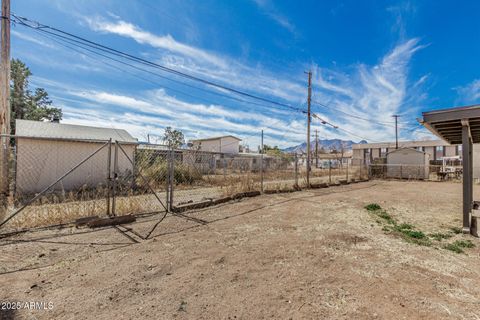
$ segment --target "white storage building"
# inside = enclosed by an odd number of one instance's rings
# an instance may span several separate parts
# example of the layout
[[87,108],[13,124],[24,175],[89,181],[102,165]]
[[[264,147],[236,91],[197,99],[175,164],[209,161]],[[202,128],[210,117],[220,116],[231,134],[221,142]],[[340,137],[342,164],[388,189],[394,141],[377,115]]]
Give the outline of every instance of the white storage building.
[[[22,120],[16,120],[16,131],[15,192],[20,193],[36,193],[41,191],[97,150],[111,138],[113,142],[119,141],[129,157],[133,161],[137,142],[127,131],[118,129],[95,127],[49,122]],[[108,174],[108,145],[55,185],[53,189],[68,191],[84,187],[95,187],[99,184],[105,184]],[[133,165],[120,150],[118,156],[118,172],[133,171]],[[114,147],[111,149],[111,169],[113,172]]]
[[387,177],[392,178],[398,178],[407,179],[411,178],[420,179],[427,179],[429,176],[429,154],[425,152],[410,148],[398,148],[386,154],[387,166]]

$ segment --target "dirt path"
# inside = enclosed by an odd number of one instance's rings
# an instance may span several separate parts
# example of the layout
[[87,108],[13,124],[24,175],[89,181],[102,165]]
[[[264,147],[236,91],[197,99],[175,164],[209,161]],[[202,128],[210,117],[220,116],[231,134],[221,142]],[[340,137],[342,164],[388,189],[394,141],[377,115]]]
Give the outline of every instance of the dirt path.
[[[451,226],[460,226],[461,184],[452,183],[371,181],[366,183],[286,194],[267,195],[187,213],[191,216],[209,222],[204,224],[178,217],[167,217],[157,228],[152,239],[135,244],[121,233],[112,228],[95,231],[67,229],[32,233],[0,241],[0,301],[42,301],[54,303],[51,310],[23,310],[11,313],[13,317],[52,319],[260,319],[266,318],[283,319],[477,319],[480,300],[479,240],[458,233],[448,240],[469,239],[477,246],[459,254],[443,249],[441,242],[431,247],[415,245],[385,231],[363,207],[370,202],[377,202],[399,221],[409,223],[425,232],[449,232]],[[140,235],[145,235],[159,217],[148,217],[130,226]]]

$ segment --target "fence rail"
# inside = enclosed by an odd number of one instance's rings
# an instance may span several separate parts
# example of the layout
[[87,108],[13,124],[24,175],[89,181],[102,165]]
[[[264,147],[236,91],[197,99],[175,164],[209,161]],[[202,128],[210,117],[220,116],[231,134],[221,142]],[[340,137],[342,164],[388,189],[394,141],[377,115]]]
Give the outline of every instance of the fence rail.
[[[187,204],[211,200],[253,190],[271,192],[306,187],[306,167],[296,154],[285,154],[278,156],[255,154],[229,154],[186,149],[169,149],[166,145],[138,144],[107,140],[46,139],[29,137],[9,136],[11,143],[9,158],[9,194],[0,216],[0,226],[13,229],[67,223],[79,218],[93,215],[101,217],[119,215],[166,212]],[[367,179],[369,170],[366,166],[345,166],[335,167],[328,165],[318,169],[312,165],[310,175],[311,184],[326,182],[337,183],[346,180]]]

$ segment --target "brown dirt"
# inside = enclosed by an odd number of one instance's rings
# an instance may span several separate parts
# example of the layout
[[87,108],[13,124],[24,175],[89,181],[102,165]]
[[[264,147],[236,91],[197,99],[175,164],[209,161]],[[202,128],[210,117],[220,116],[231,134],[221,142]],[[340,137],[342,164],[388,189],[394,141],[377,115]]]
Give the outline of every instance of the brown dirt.
[[[397,236],[384,232],[374,216],[362,208],[368,203],[377,202],[398,221],[413,224],[419,231],[448,233],[450,227],[460,226],[461,183],[373,181],[364,183],[286,194],[266,195],[187,213],[191,217],[208,221],[206,225],[180,217],[168,216],[155,230],[153,239],[140,241],[139,237],[129,232],[139,243],[135,244],[116,229],[108,228],[99,230],[71,229],[40,231],[0,240],[0,301],[53,301],[52,310],[22,310],[10,313],[13,317],[47,319],[261,319],[265,318],[296,319],[475,319],[479,317],[480,277],[479,265],[480,241],[467,235],[456,234],[429,247],[409,243]],[[443,243],[469,238],[476,246],[459,255],[443,248]],[[152,216],[144,218],[129,226],[138,234],[145,235],[159,217]]]

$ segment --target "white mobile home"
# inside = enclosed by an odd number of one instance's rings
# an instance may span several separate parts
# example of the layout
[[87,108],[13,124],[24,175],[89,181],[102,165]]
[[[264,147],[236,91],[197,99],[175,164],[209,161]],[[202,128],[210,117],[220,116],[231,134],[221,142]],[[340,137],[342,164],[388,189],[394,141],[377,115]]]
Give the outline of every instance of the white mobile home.
[[209,138],[192,140],[191,142],[194,149],[199,151],[214,152],[233,154],[239,154],[239,142],[242,140],[232,135],[228,135],[226,136],[222,136]]

